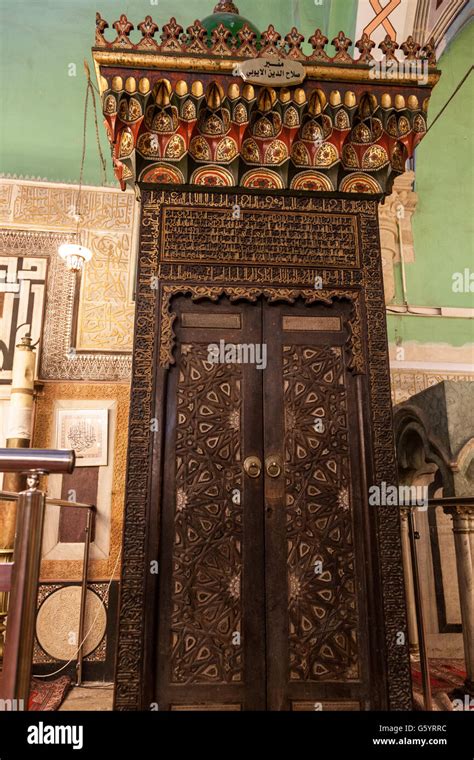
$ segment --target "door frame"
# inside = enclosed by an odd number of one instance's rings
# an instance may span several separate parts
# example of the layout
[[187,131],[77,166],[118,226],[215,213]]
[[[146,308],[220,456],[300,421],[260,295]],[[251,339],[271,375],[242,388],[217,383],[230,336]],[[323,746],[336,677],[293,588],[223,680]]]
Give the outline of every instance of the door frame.
[[[251,302],[262,296],[272,301],[330,302],[340,298],[349,299],[353,305],[349,348],[352,371],[358,376],[359,424],[367,483],[397,482],[392,429],[392,413],[384,299],[376,198],[315,197],[308,193],[245,193],[255,206],[295,209],[321,211],[330,222],[330,215],[343,213],[356,218],[361,264],[357,271],[343,266],[324,271],[331,287],[319,289],[303,287],[315,270],[302,262],[298,269],[282,266],[275,275],[271,269],[259,276],[267,285],[243,284],[252,268],[248,266],[228,267],[230,282],[223,285],[208,284],[211,267],[195,264],[187,268],[161,264],[159,225],[162,206],[182,200],[183,206],[197,204],[233,207],[242,193],[204,192],[145,191],[143,195],[133,361],[127,481],[115,695],[114,708],[120,710],[153,709],[154,648],[156,644],[157,577],[149,572],[150,562],[158,558],[160,513],[158,508],[162,477],[163,425],[167,366],[173,362],[173,315],[171,301],[174,294],[190,294],[196,301],[204,298],[215,302],[223,293],[235,300],[243,299]],[[375,560],[366,573],[372,588],[370,595],[375,601],[374,618],[374,656],[378,662],[378,694],[374,697],[379,709],[410,710],[412,706],[408,646],[398,644],[398,634],[406,631],[406,612],[398,508],[380,507],[368,521],[372,531],[364,540],[375,548]],[[151,285],[159,274],[158,287]],[[367,518],[369,509],[367,501],[364,506]],[[295,287],[288,287],[287,282],[296,282]]]

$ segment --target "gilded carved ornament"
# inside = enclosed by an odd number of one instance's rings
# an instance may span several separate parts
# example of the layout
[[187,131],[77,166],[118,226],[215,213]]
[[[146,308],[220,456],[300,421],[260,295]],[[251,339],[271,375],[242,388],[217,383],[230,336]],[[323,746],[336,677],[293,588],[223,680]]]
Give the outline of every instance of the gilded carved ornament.
[[284,301],[293,304],[299,297],[307,304],[321,302],[329,305],[336,299],[345,299],[350,301],[352,305],[352,313],[349,321],[350,335],[348,341],[348,345],[351,355],[348,367],[356,374],[365,373],[365,362],[362,341],[362,329],[359,296],[358,291],[342,290],[323,290],[307,289],[239,287],[225,286],[221,287],[202,285],[164,284],[162,289],[159,361],[161,367],[166,368],[175,363],[173,352],[175,341],[173,325],[177,315],[171,310],[171,302],[173,297],[179,294],[190,294],[193,301],[206,300],[217,301],[222,294],[228,296],[231,302],[242,300],[254,302],[262,296],[270,302]]
[[[124,14],[113,26],[118,36],[109,42],[103,34],[108,25],[98,13],[94,57],[103,100],[107,133],[113,149],[114,170],[122,188],[135,183],[195,184],[275,190],[283,189],[380,195],[389,194],[394,178],[404,171],[405,164],[426,131],[427,96],[440,75],[435,68],[434,48],[431,40],[423,48],[411,38],[400,46],[405,58],[397,58],[397,44],[386,38],[380,45],[385,61],[405,69],[387,82],[387,92],[374,94],[372,64],[374,43],[366,33],[355,43],[360,55],[353,59],[348,52],[352,42],[342,31],[331,41],[336,53],[331,57],[325,50],[328,40],[319,29],[307,40],[312,49],[307,56],[303,49],[304,38],[295,27],[283,38],[272,24],[258,37],[246,23],[235,36],[220,23],[207,40],[207,31],[198,20],[185,31],[173,18],[162,29],[160,45],[155,38],[159,28],[149,16],[137,26],[143,37],[135,43],[130,37],[133,27]],[[301,67],[306,79],[300,86],[281,86],[276,77],[287,69],[273,72],[276,84],[254,85],[236,80],[236,66],[261,58],[263,67]],[[301,133],[300,125],[319,114],[324,127],[323,144],[315,130],[312,139]],[[170,135],[177,136],[183,147],[177,152],[166,148]],[[212,138],[218,134],[226,137],[226,146],[217,151]],[[426,67],[428,79],[421,81],[414,64]],[[196,162],[210,165],[207,171],[196,173]],[[154,148],[144,152],[144,133]],[[174,72],[181,69],[185,78],[176,82]],[[158,115],[151,123],[144,115],[152,112]],[[316,111],[314,93],[321,93]],[[138,68],[144,70],[144,77],[135,75]],[[406,71],[405,61],[414,66]],[[225,171],[215,171],[215,167],[226,167]]]

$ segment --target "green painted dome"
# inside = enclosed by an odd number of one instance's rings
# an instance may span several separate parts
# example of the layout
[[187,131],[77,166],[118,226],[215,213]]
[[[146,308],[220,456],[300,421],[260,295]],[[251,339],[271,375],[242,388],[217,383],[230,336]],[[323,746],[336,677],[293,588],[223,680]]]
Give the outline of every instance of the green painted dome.
[[246,18],[240,15],[238,9],[234,4],[228,0],[222,0],[216,6],[213,13],[200,21],[207,31],[208,44],[211,45],[211,35],[214,29],[222,23],[232,34],[235,37],[244,25],[247,23],[251,30],[255,32],[257,36],[255,41],[258,43],[260,39],[260,33],[257,27],[250,21]]

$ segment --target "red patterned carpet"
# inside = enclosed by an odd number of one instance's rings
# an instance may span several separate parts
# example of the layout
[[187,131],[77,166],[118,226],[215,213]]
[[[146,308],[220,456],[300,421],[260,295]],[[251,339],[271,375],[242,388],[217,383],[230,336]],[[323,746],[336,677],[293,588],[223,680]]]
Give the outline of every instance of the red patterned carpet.
[[[441,710],[452,709],[448,696],[457,688],[461,688],[466,676],[464,660],[451,660],[431,659],[429,663],[432,693],[435,704],[435,709]],[[67,676],[62,676],[52,681],[48,681],[41,679],[32,679],[28,711],[51,711],[58,710],[72,685],[71,677]],[[412,662],[411,666],[415,709],[423,709],[423,699],[421,671],[419,662]]]
[[[429,662],[431,689],[433,698],[438,705],[437,709],[451,709],[446,695],[450,695],[456,688],[462,688],[466,674],[464,661],[459,659],[444,660],[440,659],[430,659]],[[414,697],[416,709],[421,709],[420,707],[423,703],[422,679],[421,672],[420,663],[412,661],[411,666]]]
[[43,679],[32,679],[31,688],[28,706],[28,711],[53,711],[58,709],[64,700],[72,684],[71,678],[64,675],[52,681],[48,681]]

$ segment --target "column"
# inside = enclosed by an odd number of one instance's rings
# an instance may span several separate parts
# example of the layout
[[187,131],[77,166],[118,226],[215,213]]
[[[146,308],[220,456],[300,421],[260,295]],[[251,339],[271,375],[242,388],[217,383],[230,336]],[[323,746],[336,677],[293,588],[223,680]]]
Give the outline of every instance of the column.
[[455,546],[457,571],[462,623],[465,659],[467,675],[465,683],[465,688],[470,695],[474,697],[474,581],[473,558],[471,551],[473,536],[472,531],[474,519],[474,506],[469,506],[444,507],[445,513],[450,514],[453,521],[453,530]]
[[[36,356],[30,335],[26,334],[20,341],[15,350],[12,371],[11,395],[9,404],[6,437],[6,448],[28,448],[31,440],[35,367]],[[13,546],[15,531],[16,502],[5,502],[0,511],[0,548],[9,549]],[[4,474],[3,481],[3,490],[17,492],[25,488],[25,478],[19,474]]]
[[411,559],[409,533],[408,508],[401,508],[400,514],[401,520],[401,531],[402,553],[404,574],[407,611],[407,618],[409,645],[410,654],[418,659],[419,653],[419,646],[415,600]]
[[[31,439],[36,355],[30,334],[26,334],[16,346],[13,360],[11,392],[8,410],[6,441],[6,448],[29,448]],[[15,536],[17,501],[3,501],[0,506],[0,562],[7,562],[11,561]],[[26,478],[19,473],[6,473],[3,477],[3,490],[8,491],[18,492],[26,488]],[[9,594],[3,591],[0,595],[0,660],[3,656],[4,636],[6,626],[5,622],[8,614],[8,604]]]

